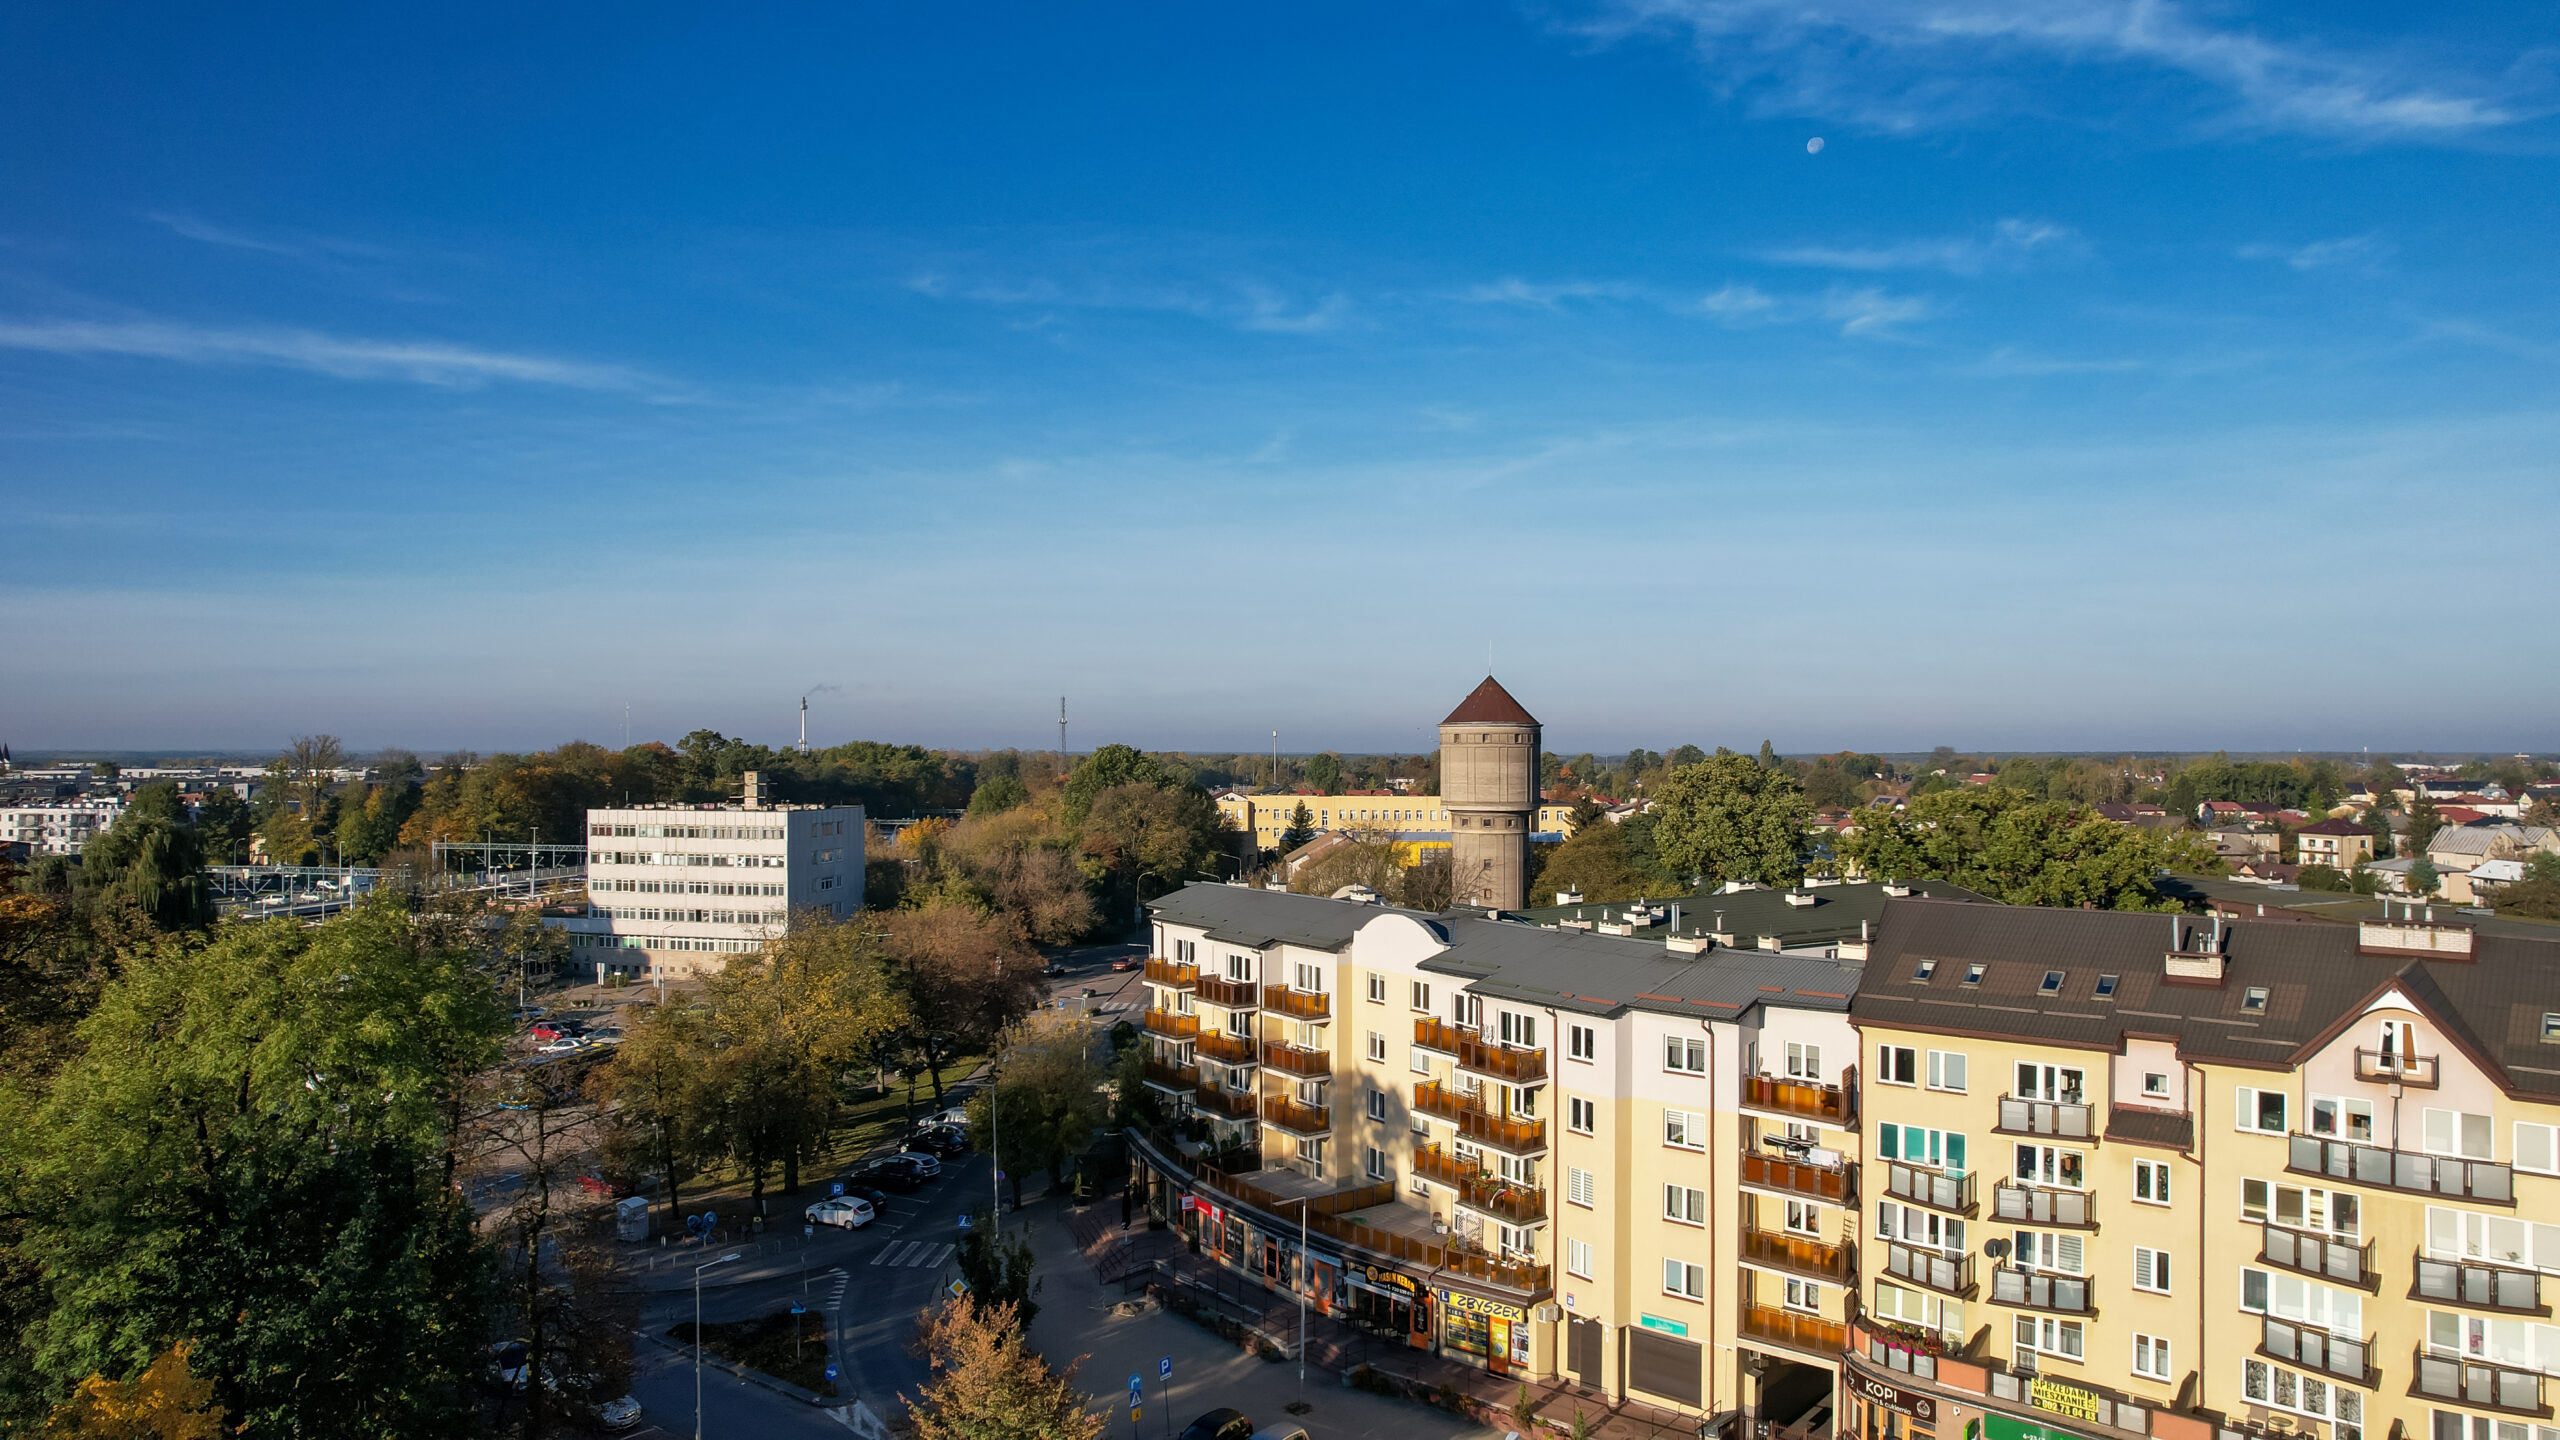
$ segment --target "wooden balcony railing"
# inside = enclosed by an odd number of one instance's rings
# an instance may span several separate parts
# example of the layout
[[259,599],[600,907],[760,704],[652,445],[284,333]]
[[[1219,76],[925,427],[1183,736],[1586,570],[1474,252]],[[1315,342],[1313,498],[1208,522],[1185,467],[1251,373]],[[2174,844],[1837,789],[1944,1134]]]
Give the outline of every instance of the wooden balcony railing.
[[1765,1111],[1842,1126],[1847,1125],[1850,1110],[1847,1092],[1840,1086],[1824,1086],[1763,1076],[1745,1076],[1740,1101],[1743,1108]]
[[1997,1219],[2066,1228],[2096,1229],[2093,1199],[2089,1193],[2082,1191],[2001,1183],[1994,1186],[1994,1215]]
[[2412,1382],[2408,1395],[2453,1401],[2470,1407],[2545,1418],[2552,1412],[2542,1398],[2542,1377],[2536,1372],[2435,1354],[2421,1348],[2414,1353]]
[[1154,1009],[1150,1009],[1143,1014],[1143,1028],[1149,1034],[1173,1040],[1193,1040],[1201,1033],[1199,1016]]
[[1462,1178],[1458,1185],[1458,1203],[1472,1209],[1501,1217],[1516,1225],[1529,1225],[1542,1222],[1548,1218],[1546,1195],[1543,1188],[1516,1184],[1489,1173],[1481,1173],[1474,1177]]
[[1414,1023],[1414,1043],[1417,1047],[1437,1051],[1455,1057],[1459,1054],[1462,1041],[1481,1038],[1437,1018],[1417,1018]]
[[1845,1166],[1820,1166],[1782,1159],[1746,1150],[1741,1157],[1740,1183],[1839,1205],[1855,1204],[1855,1171]]
[[2435,1089],[2438,1085],[2438,1057],[2404,1054],[2384,1055],[2381,1051],[2358,1048],[2354,1051],[2357,1079],[2377,1083],[2396,1083],[2410,1088]]
[[2431,1259],[2421,1252],[2414,1258],[2414,1282],[2408,1298],[2513,1314],[2548,1316],[2552,1309],[2543,1296],[2543,1277],[2536,1272],[2487,1266],[2475,1263]]
[[1978,1290],[1972,1253],[1950,1255],[1938,1250],[1887,1241],[1885,1263],[1886,1272],[1911,1283],[1952,1297],[1970,1299]]
[[1267,1039],[1262,1044],[1262,1060],[1265,1065],[1288,1074],[1312,1078],[1327,1078],[1331,1072],[1330,1052]]
[[1853,1268],[1847,1246],[1826,1244],[1808,1237],[1747,1229],[1741,1232],[1740,1258],[1744,1263],[1771,1268],[1791,1274],[1845,1284],[1853,1282]]
[[1324,993],[1297,990],[1286,986],[1267,985],[1262,988],[1261,1005],[1266,1011],[1299,1019],[1318,1020],[1331,1018],[1330,996]]
[[2262,1261],[2268,1265],[2378,1292],[2379,1279],[2370,1262],[2370,1245],[2268,1224],[2262,1226]]
[[1453,1055],[1461,1070],[1493,1076],[1518,1086],[1543,1082],[1548,1076],[1546,1051],[1539,1049],[1525,1049],[1502,1045],[1436,1019],[1416,1020],[1415,1045]]
[[2000,1266],[1993,1269],[1992,1299],[1995,1303],[2067,1314],[2094,1314],[2090,1281],[2085,1277],[2048,1274]]
[[1418,1112],[1453,1122],[1460,1133],[1477,1142],[1516,1155],[1542,1154],[1547,1148],[1545,1121],[1493,1114],[1479,1098],[1457,1092],[1436,1081],[1415,1084],[1414,1107]]
[[1230,1009],[1255,1009],[1259,1007],[1260,989],[1253,982],[1233,980],[1211,974],[1201,974],[1196,983],[1196,993],[1200,1000]]
[[1239,1120],[1254,1120],[1259,1112],[1258,1096],[1251,1090],[1204,1084],[1194,1091],[1194,1104],[1199,1109]]
[[1194,989],[1200,975],[1196,964],[1185,964],[1169,960],[1150,958],[1144,964],[1143,978],[1146,982],[1178,990]]
[[1285,1096],[1265,1096],[1262,1114],[1263,1122],[1277,1129],[1304,1136],[1320,1136],[1329,1134],[1329,1110],[1324,1107],[1307,1106]]
[[1162,1061],[1152,1059],[1145,1062],[1144,1078],[1148,1083],[1179,1092],[1187,1092],[1195,1089],[1199,1081],[1199,1072],[1196,1066],[1178,1066]]
[[1412,1174],[1454,1188],[1467,1181],[1483,1174],[1481,1166],[1471,1161],[1464,1161],[1437,1146],[1415,1149],[1412,1155]]
[[1217,1030],[1205,1029],[1200,1032],[1195,1045],[1195,1054],[1232,1065],[1249,1066],[1259,1063],[1259,1049],[1253,1037]]
[[2509,1206],[2516,1203],[2512,1170],[2506,1164],[2385,1149],[2295,1133],[2288,1137],[2288,1172],[2407,1192],[2463,1198]]
[[1975,1174],[1970,1172],[1955,1175],[1889,1161],[1886,1165],[1887,1192],[1898,1198],[1945,1213],[1970,1218],[1977,1213]]
[[2052,1137],[2091,1141],[2097,1138],[2091,1105],[2024,1099],[2004,1095],[2000,1099],[1996,1132],[2005,1134]]
[[2378,1379],[2370,1341],[2349,1336],[2339,1336],[2320,1328],[2299,1325],[2270,1316],[2263,1319],[2259,1353],[2273,1359],[2369,1389]]
[[1753,1340],[1783,1345],[1834,1360],[1845,1346],[1846,1325],[1820,1317],[1779,1308],[1745,1303],[1741,1308],[1739,1329],[1742,1335]]

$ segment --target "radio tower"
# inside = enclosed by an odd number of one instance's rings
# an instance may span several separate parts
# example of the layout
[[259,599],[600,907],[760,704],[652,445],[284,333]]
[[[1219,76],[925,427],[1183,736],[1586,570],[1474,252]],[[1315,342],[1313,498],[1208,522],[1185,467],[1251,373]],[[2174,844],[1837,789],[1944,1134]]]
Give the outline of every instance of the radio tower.
[[1058,723],[1060,731],[1060,753],[1062,765],[1067,756],[1067,732],[1068,720],[1066,704],[1066,698],[1062,696],[1060,702],[1060,713]]

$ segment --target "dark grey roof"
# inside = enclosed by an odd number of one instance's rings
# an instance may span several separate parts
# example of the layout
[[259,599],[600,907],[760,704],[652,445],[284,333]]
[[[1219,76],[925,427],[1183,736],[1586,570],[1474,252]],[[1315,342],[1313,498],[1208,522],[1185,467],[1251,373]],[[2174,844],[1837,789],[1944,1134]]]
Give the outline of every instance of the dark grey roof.
[[[2362,952],[2358,926],[2246,920],[2223,921],[2224,984],[2216,988],[2168,981],[2165,956],[2174,948],[2209,949],[2212,921],[2185,915],[1966,905],[1899,899],[1890,903],[1850,1012],[1862,1023],[2119,1051],[2126,1034],[2171,1037],[2189,1058],[2281,1068],[2294,1065],[2388,986],[2397,986],[2515,1091],[2560,1096],[2560,1047],[2540,1042],[2541,1014],[2560,1005],[2560,943],[2477,932],[2470,962]],[[2112,999],[2095,997],[2101,975],[2118,977]],[[2055,994],[2041,993],[2048,971],[2064,977]],[[1978,985],[1964,984],[1969,966],[1986,967]],[[2250,993],[2263,989],[2263,1009],[2248,1008]],[[1919,979],[1921,964],[1936,961],[1929,979]]]
[[1649,939],[1613,937],[1482,918],[1453,918],[1445,922],[1452,948],[1422,963],[1424,970],[1467,978],[1477,993],[1590,1014],[1613,1015],[1629,1009],[1731,1019],[1758,1003],[1845,1012],[1857,982],[1858,962],[1722,947],[1695,954],[1669,950],[1660,936]]
[[1194,883],[1151,902],[1148,908],[1164,922],[1204,928],[1212,939],[1255,949],[1279,942],[1336,953],[1347,947],[1355,930],[1383,913],[1401,913],[1432,924],[1439,918],[1428,913],[1292,893],[1224,884]]
[[[1652,907],[1680,906],[1681,913],[1677,933],[1694,937],[1721,932],[1734,934],[1736,946],[1748,948],[1773,935],[1790,947],[1858,937],[1861,925],[1880,921],[1888,898],[1880,883],[1857,882],[1804,888],[1799,893],[1813,901],[1811,905],[1790,905],[1783,890],[1753,889],[1732,892],[1646,897]],[[1579,905],[1551,906],[1508,912],[1537,924],[1552,925],[1571,919],[1606,920],[1624,913],[1628,905],[1587,902]],[[1990,904],[1997,901],[1944,881],[1916,881],[1911,884],[1913,894],[1930,898]],[[1657,940],[1674,932],[1665,919],[1643,933]]]

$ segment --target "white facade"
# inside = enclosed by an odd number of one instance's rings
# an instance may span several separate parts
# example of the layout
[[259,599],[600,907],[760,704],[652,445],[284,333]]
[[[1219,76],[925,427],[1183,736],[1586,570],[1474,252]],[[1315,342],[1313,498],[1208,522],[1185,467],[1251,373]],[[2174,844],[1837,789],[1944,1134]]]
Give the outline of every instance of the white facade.
[[865,814],[861,807],[702,805],[598,809],[587,812],[589,915],[556,922],[570,933],[574,960],[596,964],[607,972],[676,979],[719,969],[730,955],[750,953],[788,928],[794,917],[818,910],[841,920],[863,907]]
[[0,808],[0,843],[17,842],[27,845],[32,854],[77,855],[91,838],[111,827],[124,810],[126,802],[119,798],[74,801]]

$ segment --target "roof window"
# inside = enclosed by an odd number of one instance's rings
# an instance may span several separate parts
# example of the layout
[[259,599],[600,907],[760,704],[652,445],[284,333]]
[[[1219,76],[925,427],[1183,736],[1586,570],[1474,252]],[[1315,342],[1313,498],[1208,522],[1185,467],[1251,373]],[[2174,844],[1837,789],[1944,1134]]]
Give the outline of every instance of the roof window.
[[2248,987],[2244,992],[2241,1009],[2249,1013],[2263,1013],[2267,1007],[2269,993],[2266,987]]
[[[1925,983],[1931,979],[1938,964],[1936,959],[1922,959],[1918,963],[1913,976],[1915,983]],[[2546,1017],[2547,1020],[2553,1017]]]
[[2111,999],[2117,991],[2120,977],[2110,974],[2105,974],[2098,977],[2093,996],[2099,999]]
[[1969,965],[1961,983],[1966,986],[1977,986],[1983,978],[1987,969],[1987,964],[1977,962]]
[[2045,996],[2055,996],[2061,991],[2066,972],[2058,971],[2045,971],[2039,987],[2039,994]]
[[2560,1012],[2545,1012],[2542,1017],[2541,1034],[2541,1043],[2560,1044]]

